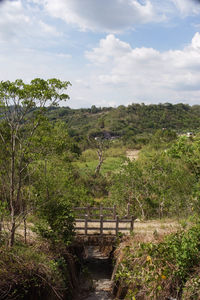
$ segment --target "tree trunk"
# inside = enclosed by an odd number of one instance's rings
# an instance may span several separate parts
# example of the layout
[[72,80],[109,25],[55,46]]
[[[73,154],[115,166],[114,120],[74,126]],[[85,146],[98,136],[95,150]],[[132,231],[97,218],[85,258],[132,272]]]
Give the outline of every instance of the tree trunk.
[[26,216],[24,216],[24,221],[23,219],[24,225],[24,241],[26,245],[27,239],[27,227]]
[[2,228],[2,224],[0,220],[0,235],[1,237]]
[[95,175],[98,175],[99,173],[104,160],[103,157],[103,153],[102,149],[101,149],[97,151],[99,159],[99,162],[97,166],[95,171]]
[[13,130],[12,129],[11,136],[11,144],[12,148],[11,163],[11,168],[10,185],[10,208],[11,224],[10,237],[9,242],[9,246],[12,247],[14,243],[15,235],[15,211],[14,194],[14,186],[15,168],[15,139]]
[[141,203],[137,197],[136,196],[136,201],[137,201],[141,210],[142,217],[143,221],[145,219],[145,215],[142,203]]
[[16,228],[15,223],[15,218],[12,217],[11,224],[10,236],[9,241],[9,247],[12,247],[14,245],[15,237],[15,232]]

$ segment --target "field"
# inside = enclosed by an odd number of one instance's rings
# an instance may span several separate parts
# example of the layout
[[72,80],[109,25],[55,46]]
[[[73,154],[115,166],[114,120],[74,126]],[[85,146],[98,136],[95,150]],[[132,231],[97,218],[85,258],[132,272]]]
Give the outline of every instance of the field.
[[[132,161],[133,159],[137,159],[139,154],[139,150],[133,149],[127,149],[124,147],[118,147],[114,148],[110,147],[112,148],[106,149],[104,155],[104,160],[101,169],[101,173],[104,175],[110,172],[115,172],[120,169],[120,168],[125,161],[126,158],[128,158]],[[77,167],[78,166],[83,174],[88,170],[94,172],[97,166],[99,161],[98,160],[97,150],[93,149],[90,149],[83,152],[81,158],[80,156],[80,160],[74,163]]]

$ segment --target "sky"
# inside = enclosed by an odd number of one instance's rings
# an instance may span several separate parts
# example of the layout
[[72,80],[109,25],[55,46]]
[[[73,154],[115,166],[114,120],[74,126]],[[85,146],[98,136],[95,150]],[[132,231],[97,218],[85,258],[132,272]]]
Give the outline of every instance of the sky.
[[13,81],[21,77],[27,83],[38,77],[46,79],[53,78],[70,81],[72,85],[67,91],[71,99],[64,103],[60,105],[75,108],[96,106],[98,107],[127,105],[134,103],[156,104],[169,102],[174,103],[200,104],[200,1],[189,0],[57,0],[0,0],[0,80],[8,80]]

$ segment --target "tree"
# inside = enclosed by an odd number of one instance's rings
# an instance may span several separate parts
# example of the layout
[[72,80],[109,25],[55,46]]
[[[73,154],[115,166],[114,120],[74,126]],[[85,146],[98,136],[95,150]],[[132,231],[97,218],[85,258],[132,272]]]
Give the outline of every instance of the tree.
[[145,155],[136,161],[128,162],[121,167],[121,171],[113,175],[113,183],[110,196],[113,200],[118,202],[122,211],[126,203],[130,202],[134,213],[143,218],[151,217],[178,216],[185,214],[190,213],[193,187],[195,183],[195,178],[194,174],[190,173],[188,167],[178,160],[174,158],[169,157],[167,153],[163,151],[161,152],[155,151],[157,152],[152,152],[144,153]]
[[72,211],[73,207],[82,205],[87,202],[90,198],[88,191],[78,173],[78,170],[72,164],[65,155],[66,150],[63,153],[59,152],[59,154],[55,152],[48,155],[48,160],[39,160],[29,166],[36,169],[32,177],[33,196],[35,209],[35,213],[37,216],[37,227],[40,233],[43,237],[48,238],[53,242],[61,241],[65,243],[70,242],[73,235],[73,227],[74,217]]
[[108,140],[103,137],[97,136],[99,137],[92,138],[94,137],[89,137],[88,140],[88,142],[91,148],[96,150],[96,152],[98,156],[98,164],[95,170],[95,176],[98,176],[100,173],[101,168],[103,163],[105,159],[105,151],[108,147],[109,149],[109,140]]
[[8,206],[10,218],[9,225],[10,225],[9,232],[9,246],[13,246],[15,238],[15,231],[26,214],[26,210],[25,208],[27,195],[23,196],[23,189],[29,178],[28,169],[29,164],[34,160],[34,153],[30,150],[33,148],[34,138],[37,129],[40,125],[44,115],[46,106],[57,106],[60,101],[69,99],[69,96],[64,92],[71,83],[67,81],[63,82],[57,79],[52,79],[44,80],[36,77],[30,84],[26,84],[21,80],[19,79],[14,82],[6,81],[0,81],[0,98],[3,105],[0,112],[1,126],[0,125],[1,153],[1,180],[4,184],[5,196]]

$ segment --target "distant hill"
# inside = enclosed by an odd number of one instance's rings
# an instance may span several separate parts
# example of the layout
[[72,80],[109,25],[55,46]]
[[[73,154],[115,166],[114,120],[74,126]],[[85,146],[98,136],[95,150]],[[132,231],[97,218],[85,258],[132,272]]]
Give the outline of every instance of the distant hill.
[[146,133],[152,133],[159,129],[165,128],[174,130],[178,133],[189,131],[195,131],[200,129],[200,105],[189,106],[189,105],[180,103],[178,104],[174,104],[168,103],[155,105],[135,104],[134,103],[126,107],[122,105],[116,108],[109,107],[97,108],[94,104],[91,108],[83,109],[72,109],[68,107],[48,108],[48,118],[51,120],[62,120],[68,124],[69,134],[76,137],[92,136],[94,137],[103,135],[104,136],[129,138],[136,135]]

